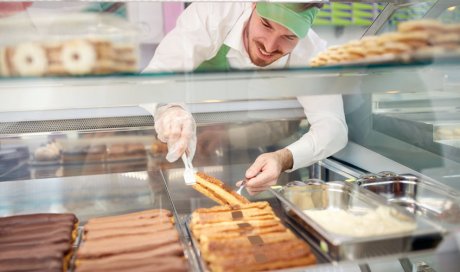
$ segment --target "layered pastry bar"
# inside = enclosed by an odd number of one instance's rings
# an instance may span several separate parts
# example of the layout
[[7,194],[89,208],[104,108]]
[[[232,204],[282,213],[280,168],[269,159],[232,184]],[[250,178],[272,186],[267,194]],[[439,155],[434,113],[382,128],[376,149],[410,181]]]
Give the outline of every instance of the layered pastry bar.
[[62,154],[63,163],[68,164],[76,163],[80,164],[81,163],[89,163],[104,162],[106,159],[106,155],[107,153],[105,145],[94,145],[90,146],[78,146],[71,148],[65,148]]
[[310,265],[316,263],[316,259],[306,243],[298,238],[280,222],[267,202],[256,202],[248,204],[219,206],[205,209],[198,209],[192,214],[191,223],[191,228],[194,239],[197,241],[202,257],[207,264],[208,269],[212,271],[252,271],[271,270]]
[[88,146],[77,146],[75,147],[69,148],[65,148],[62,153],[62,159],[64,164],[80,163],[84,163],[87,153]]
[[172,215],[170,211],[162,209],[153,209],[134,213],[90,219],[84,228],[83,244],[80,247],[77,254],[76,271],[185,271],[188,269],[183,253],[183,249],[180,243],[178,233],[174,225]]
[[72,254],[72,247],[77,235],[78,220],[74,214],[36,214],[20,215],[0,218],[0,271],[66,271]]
[[144,145],[140,143],[130,143],[126,144],[113,144],[107,147],[107,160],[110,161],[137,160],[147,159],[146,158],[146,150]]
[[194,189],[213,200],[222,205],[234,205],[245,204],[249,203],[249,200],[242,196],[238,194],[220,180],[214,177],[208,175],[202,172],[197,172],[195,175],[196,182],[193,186]]

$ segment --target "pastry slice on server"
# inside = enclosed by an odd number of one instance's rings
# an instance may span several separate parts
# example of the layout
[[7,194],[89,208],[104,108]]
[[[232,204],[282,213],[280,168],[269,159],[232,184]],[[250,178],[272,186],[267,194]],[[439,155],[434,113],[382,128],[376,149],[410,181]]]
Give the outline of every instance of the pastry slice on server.
[[244,197],[238,194],[220,180],[214,177],[208,175],[202,172],[198,172],[195,174],[196,182],[192,187],[204,195],[222,205],[238,205],[250,203],[250,201]]

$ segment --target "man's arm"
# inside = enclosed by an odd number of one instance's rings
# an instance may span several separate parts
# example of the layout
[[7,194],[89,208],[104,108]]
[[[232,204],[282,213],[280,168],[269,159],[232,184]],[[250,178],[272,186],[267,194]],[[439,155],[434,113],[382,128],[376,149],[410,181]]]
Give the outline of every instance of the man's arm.
[[[256,194],[265,190],[270,186],[276,184],[278,178],[281,173],[285,171],[292,171],[310,165],[331,155],[343,148],[346,144],[348,139],[347,135],[348,131],[345,120],[344,114],[342,97],[339,95],[327,95],[323,96],[315,96],[299,97],[298,99],[304,108],[305,113],[310,124],[310,130],[297,141],[285,148],[277,151],[260,155],[252,165],[246,170],[245,177],[249,180],[245,187],[250,194]],[[235,185],[241,186],[241,181]]]
[[297,97],[304,109],[307,119],[310,124],[310,130],[297,141],[287,147],[291,152],[293,156],[293,166],[291,170],[295,170],[301,167],[305,167],[330,156],[343,148],[347,144],[348,138],[348,130],[344,116],[343,103],[341,95],[325,95],[321,96],[309,96]]

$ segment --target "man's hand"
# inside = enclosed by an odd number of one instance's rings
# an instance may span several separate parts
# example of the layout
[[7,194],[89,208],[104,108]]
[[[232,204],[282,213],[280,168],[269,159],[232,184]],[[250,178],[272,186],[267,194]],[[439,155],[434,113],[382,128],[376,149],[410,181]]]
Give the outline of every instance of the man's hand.
[[[267,190],[271,186],[276,184],[279,176],[284,171],[292,168],[293,162],[292,156],[291,152],[287,149],[282,149],[275,152],[261,154],[255,161],[247,170],[245,176],[249,180],[246,184],[246,189],[250,195],[254,195]],[[241,186],[242,180],[236,183],[237,186]]]
[[173,162],[180,158],[184,152],[187,152],[190,162],[194,156],[196,147],[196,124],[191,114],[178,105],[166,105],[158,108],[154,116],[155,122],[155,129],[160,141],[167,143],[168,147],[168,153],[166,158],[169,162]]

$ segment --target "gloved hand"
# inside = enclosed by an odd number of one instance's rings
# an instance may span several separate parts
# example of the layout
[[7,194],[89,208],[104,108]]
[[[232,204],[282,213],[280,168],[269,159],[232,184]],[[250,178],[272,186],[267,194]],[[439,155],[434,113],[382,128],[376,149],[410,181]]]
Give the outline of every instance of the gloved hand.
[[196,124],[192,115],[181,106],[177,104],[169,104],[157,108],[157,109],[154,115],[155,125],[155,130],[160,141],[167,143],[168,151],[166,158],[169,162],[173,162],[180,158],[184,152],[187,152],[190,162],[193,158],[195,153],[197,140],[196,133]]

